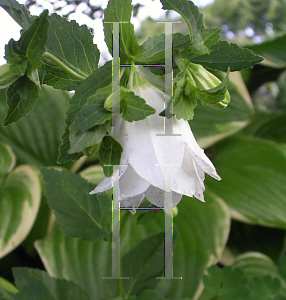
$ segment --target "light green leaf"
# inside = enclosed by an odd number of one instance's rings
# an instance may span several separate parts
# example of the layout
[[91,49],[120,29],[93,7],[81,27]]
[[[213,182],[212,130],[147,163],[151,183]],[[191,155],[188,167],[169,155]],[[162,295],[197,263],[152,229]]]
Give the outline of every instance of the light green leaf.
[[210,54],[199,55],[193,56],[189,54],[183,54],[183,57],[188,59],[192,62],[197,64],[201,64],[203,67],[214,70],[219,70],[225,72],[227,72],[228,67],[230,67],[230,71],[238,71],[244,68],[248,68],[252,67],[263,60],[263,58],[257,55],[253,54],[253,52],[245,48],[242,48],[235,44],[224,41],[219,41],[218,43],[210,47]]
[[[107,7],[104,11],[104,18],[103,22],[104,26],[105,41],[109,49],[110,54],[113,55],[113,48],[112,25],[105,22],[130,22],[132,11],[133,6],[131,4],[131,0],[109,0]],[[120,37],[120,57],[121,63],[129,57],[136,59],[140,58],[141,54],[141,50],[139,46],[134,32],[134,26],[130,23],[125,24],[123,23],[119,25]]]
[[231,96],[231,100],[228,106],[224,109],[213,109],[212,107],[202,106],[200,103],[196,108],[194,118],[189,123],[197,141],[202,148],[206,148],[238,131],[247,125],[250,121],[253,115],[253,108],[251,102],[250,97],[239,73],[235,72],[236,73],[230,73],[230,81],[228,85],[228,90]]
[[35,104],[38,97],[39,88],[27,77],[23,76],[10,86],[7,91],[7,99],[8,111],[4,123],[5,126],[17,121],[21,118],[26,116],[28,112],[32,110]]
[[54,212],[61,229],[67,234],[73,237],[82,237],[87,240],[90,241],[103,238],[103,231],[107,221],[108,215],[110,211],[110,206],[104,196],[92,196],[88,194],[94,187],[94,186],[81,177],[72,173],[67,170],[45,169],[41,169],[45,185],[45,197],[46,195],[50,207]]
[[83,128],[85,129],[89,129],[97,125],[101,125],[107,122],[106,121],[111,119],[112,113],[104,108],[104,103],[106,99],[112,92],[112,86],[110,85],[105,87],[98,89],[94,95],[90,96],[85,104],[77,115],[75,120],[70,128],[71,131],[75,131],[79,130]]
[[142,98],[136,95],[132,92],[125,92],[127,93],[123,93],[123,99],[125,103],[125,105],[123,109],[122,116],[123,119],[129,122],[137,121],[145,119],[146,117],[152,114],[156,113],[156,110],[150,106],[146,104],[146,101]]
[[0,287],[1,289],[6,291],[10,294],[14,294],[18,292],[18,290],[15,286],[15,285],[5,279],[1,277],[0,278]]
[[55,57],[62,63],[78,75],[85,78],[92,74],[97,68],[100,54],[97,46],[93,44],[93,37],[90,31],[86,25],[79,26],[74,20],[70,21],[56,14],[52,14],[49,18],[50,24],[46,47],[48,52]]
[[26,30],[32,23],[35,17],[31,16],[29,10],[24,5],[20,4],[15,0],[0,0],[0,5],[3,9],[7,11],[7,12],[20,26]]
[[15,165],[16,161],[16,157],[11,148],[7,145],[1,142],[0,143],[0,188],[3,183],[8,173],[11,172]]
[[38,175],[34,169],[26,164],[18,167],[10,173],[8,175],[0,188],[1,189],[0,198],[0,225],[0,258],[6,255],[18,246],[26,237],[29,233],[33,225],[37,215],[40,204],[41,196],[41,187]]
[[[111,243],[103,241],[86,242],[81,238],[74,238],[66,236],[61,230],[54,228],[50,234],[43,239],[36,242],[35,245],[38,252],[50,276],[62,279],[71,280],[82,288],[87,291],[91,299],[103,300],[116,298],[116,280],[103,279],[103,277],[111,277],[112,275]],[[112,200],[110,198],[110,207]]]
[[261,43],[261,44],[245,46],[247,48],[251,50],[255,53],[263,57],[264,59],[265,60],[261,63],[263,64],[271,67],[278,68],[285,68],[286,66],[286,34],[283,35],[278,37],[277,37],[272,40]]
[[113,166],[118,165],[120,164],[120,160],[121,156],[123,150],[121,145],[113,138],[110,136],[105,136],[102,141],[101,148],[100,146],[99,152],[100,164],[103,168],[104,173],[106,177],[110,177],[112,175],[113,171]]
[[242,268],[245,272],[246,276],[251,280],[255,278],[265,278],[265,276],[269,277],[270,275],[273,279],[277,278],[281,284],[281,289],[278,295],[286,297],[286,283],[285,279],[279,274],[277,266],[269,257],[258,252],[247,252],[238,257],[232,267],[237,267]]
[[222,180],[219,185],[208,177],[206,186],[227,203],[231,210],[232,217],[240,221],[285,229],[286,227],[286,212],[280,208],[286,205],[284,194],[286,193],[286,188],[284,183],[286,179],[285,171],[286,165],[286,156],[285,149],[277,143],[257,138],[246,137],[242,138],[230,139],[220,146],[217,147],[217,153],[213,160],[213,162]]
[[[44,297],[51,297],[51,299],[58,300],[67,299],[72,300],[76,300],[80,299],[85,300],[89,300],[90,298],[85,291],[74,283],[70,281],[62,280],[50,277],[46,272],[36,269],[20,268],[16,267],[18,268],[13,268],[13,273],[15,280],[17,286],[20,290],[19,296],[15,299],[30,299],[31,295],[37,294],[37,297],[33,296],[35,300],[42,299],[47,299]],[[24,295],[28,298],[21,298],[20,296]]]
[[[60,91],[58,91],[46,86],[43,86],[39,94],[39,99],[35,105],[34,110],[29,113],[26,117],[6,127],[1,124],[0,127],[0,139],[11,146],[17,157],[18,163],[29,163],[39,166],[47,166],[56,165],[56,161],[58,156],[58,150],[60,143],[62,134],[64,130],[64,124],[65,112],[67,108],[67,103],[70,98],[70,94]],[[5,102],[5,90],[0,90],[0,119],[3,120],[7,109]]]
[[123,282],[123,292],[126,298],[132,295],[137,295],[143,292],[148,288],[153,289],[158,283],[156,277],[162,276],[164,271],[164,233],[162,232],[144,240],[138,245],[133,249],[131,250],[123,257],[122,262],[123,276],[129,277],[128,282],[127,280]]

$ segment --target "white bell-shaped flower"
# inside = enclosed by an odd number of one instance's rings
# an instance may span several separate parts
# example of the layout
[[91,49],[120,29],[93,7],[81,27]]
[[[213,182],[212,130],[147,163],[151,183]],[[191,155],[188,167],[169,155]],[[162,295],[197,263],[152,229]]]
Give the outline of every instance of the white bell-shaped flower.
[[[156,113],[140,121],[128,122],[119,116],[112,132],[113,137],[120,143],[123,148],[120,165],[116,169],[114,166],[114,172],[112,176],[103,180],[90,194],[102,193],[112,188],[116,196],[115,201],[115,208],[119,209],[119,200],[120,206],[132,209],[137,208],[145,197],[153,204],[164,209],[169,212],[179,203],[183,195],[194,197],[204,202],[204,186],[205,172],[217,180],[221,179],[218,175],[212,163],[199,146],[196,141],[191,130],[189,123],[183,119],[177,120],[175,116],[173,118],[173,134],[181,134],[178,136],[160,136],[160,134],[165,134],[164,117],[158,115],[164,108],[164,93],[141,77],[137,70],[132,88],[133,92],[145,100],[147,104],[155,109]],[[131,210],[132,214],[136,211]]]

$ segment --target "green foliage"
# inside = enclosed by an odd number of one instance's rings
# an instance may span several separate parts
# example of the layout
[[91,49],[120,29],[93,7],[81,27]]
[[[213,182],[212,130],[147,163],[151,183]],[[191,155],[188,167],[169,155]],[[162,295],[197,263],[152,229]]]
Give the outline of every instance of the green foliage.
[[138,59],[141,55],[141,51],[134,33],[134,27],[130,22],[132,10],[131,0],[110,0],[107,7],[104,12],[104,18],[103,22],[104,26],[105,41],[109,49],[110,54],[112,54],[113,41],[112,34],[112,24],[108,24],[107,22],[126,22],[119,25],[120,29],[120,39],[119,43],[120,47],[120,55],[121,63],[127,62],[128,58],[134,59]]
[[102,141],[102,143],[100,147],[99,152],[100,163],[103,168],[104,173],[106,177],[110,177],[111,176],[113,172],[113,168],[120,164],[120,160],[123,149],[121,145],[111,136],[105,136]]
[[[41,171],[45,185],[45,193],[50,207],[54,212],[61,229],[68,235],[75,237],[82,237],[88,241],[92,241],[96,239],[102,239],[107,221],[110,206],[104,196],[92,196],[88,193],[93,189],[93,185],[89,183],[84,179],[79,176],[73,174],[69,171],[65,170],[47,169],[41,169]],[[62,201],[57,201],[59,196]]]

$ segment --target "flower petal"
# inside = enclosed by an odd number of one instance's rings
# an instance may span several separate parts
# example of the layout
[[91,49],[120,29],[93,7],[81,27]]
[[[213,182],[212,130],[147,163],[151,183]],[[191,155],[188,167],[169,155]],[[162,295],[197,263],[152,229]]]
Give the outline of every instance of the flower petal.
[[91,195],[105,192],[110,189],[112,188],[112,177],[105,177],[99,184],[96,188],[89,193]]
[[145,195],[149,202],[159,207],[164,207],[164,208],[167,212],[171,212],[174,207],[179,203],[182,197],[182,194],[179,194],[175,192],[167,192],[156,187],[152,186],[150,186],[145,193]]

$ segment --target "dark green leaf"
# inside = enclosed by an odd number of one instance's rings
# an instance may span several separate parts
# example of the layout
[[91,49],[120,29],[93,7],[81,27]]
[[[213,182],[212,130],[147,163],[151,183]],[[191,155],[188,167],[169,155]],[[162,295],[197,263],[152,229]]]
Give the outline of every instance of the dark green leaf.
[[17,300],[36,300],[40,299],[45,300],[56,300],[45,285],[44,283],[43,283],[39,280],[34,280],[30,282],[25,286],[23,288],[20,292],[15,295],[14,299]]
[[133,299],[140,300],[151,300],[149,299],[156,300],[164,300],[165,298],[160,295],[160,294],[153,290],[147,290],[145,291],[136,298]]
[[[71,98],[69,107],[67,113],[66,122],[66,127],[65,132],[62,138],[62,143],[60,147],[60,154],[58,160],[59,164],[71,160],[75,160],[82,156],[81,151],[86,148],[95,144],[100,143],[103,136],[106,132],[107,126],[108,124],[97,126],[88,130],[82,129],[71,133],[69,128],[72,123],[76,118],[81,109],[86,103],[89,97],[93,96],[97,90],[110,84],[112,80],[112,65],[109,60],[104,66],[97,70],[90,76],[77,88],[75,93],[73,97]],[[94,132],[98,132],[97,136],[94,136]],[[67,152],[76,152],[78,153],[70,154]]]
[[[72,131],[69,135],[69,138],[71,146],[69,150],[68,151],[71,155],[75,155],[76,158],[78,153],[82,151],[88,147],[101,143],[104,137],[109,130],[110,125],[110,121],[107,121],[107,122],[101,125],[97,125],[87,130],[84,129],[76,131]],[[69,159],[71,159],[70,156]]]
[[123,109],[122,118],[127,121],[130,122],[142,120],[146,118],[148,116],[157,112],[156,111],[155,109],[146,104],[146,101],[142,98],[136,95],[132,92],[127,92],[123,94],[123,99],[126,105]]
[[40,67],[42,54],[45,52],[45,46],[47,39],[47,35],[49,26],[48,17],[48,10],[44,10],[42,14],[34,20],[29,29],[24,32],[21,37],[17,42],[12,39],[8,42],[10,43],[5,47],[5,57],[7,62],[11,64],[10,70],[20,76],[24,76],[27,66],[28,61],[31,65],[31,69],[36,69]]
[[274,296],[276,296],[280,290],[281,288],[281,283],[278,278],[274,278],[269,275],[262,277],[254,277],[250,282],[251,295],[251,299],[256,300],[272,300]]
[[9,108],[4,124],[5,126],[16,121],[25,116],[32,110],[38,97],[39,88],[26,76],[20,78],[13,84],[8,88],[7,93],[7,104]]
[[197,64],[201,64],[203,67],[214,70],[218,70],[226,72],[229,66],[231,71],[238,71],[244,68],[248,68],[252,67],[263,60],[263,58],[259,56],[253,54],[253,52],[245,48],[242,48],[235,44],[224,41],[219,41],[218,43],[210,47],[210,54],[191,56],[193,55],[184,54],[183,57],[190,59],[190,61]]
[[84,237],[85,240],[91,241],[103,238],[103,231],[104,225],[109,217],[110,206],[108,202],[104,200],[101,196],[92,196],[88,194],[95,186],[85,180],[85,179],[66,170],[46,169],[41,169],[45,185],[45,195],[47,198],[49,206],[54,212],[61,229],[67,234],[73,237]]
[[162,276],[164,268],[164,233],[160,233],[144,240],[138,245],[124,256],[122,260],[123,276],[128,276],[129,280],[123,281],[123,288],[125,296],[137,295],[143,292],[149,288],[154,288],[158,284],[158,280],[156,280],[156,277]]
[[285,35],[272,39],[274,40],[267,41],[257,45],[253,45],[247,46],[246,47],[251,50],[255,53],[265,58],[266,61],[262,62],[264,63],[271,66],[271,67],[280,68],[285,68],[286,64],[286,33]]
[[[110,54],[113,55],[113,48],[112,25],[105,22],[130,22],[132,11],[133,6],[131,4],[131,0],[110,0],[107,7],[104,11],[104,21],[103,19],[104,27],[105,41],[109,49]],[[127,24],[123,23],[119,25],[120,29],[120,54],[121,64],[127,57],[131,57],[134,59],[138,59],[141,55],[141,50],[139,46],[134,32],[134,28],[131,23]]]
[[76,79],[72,76],[64,71],[59,67],[52,63],[46,60],[45,60],[44,64],[45,74],[44,79],[44,83],[51,86],[56,89],[67,90],[67,91],[76,89],[82,82],[82,81]]
[[[58,150],[64,129],[64,124],[65,112],[67,108],[67,103],[71,96],[66,92],[58,91],[46,86],[42,86],[42,89],[39,93],[39,99],[35,105],[34,109],[24,118],[6,127],[1,124],[0,129],[0,139],[11,146],[17,157],[17,162],[21,164],[33,164],[39,167],[42,166],[47,166],[56,165],[56,161],[58,156]],[[5,90],[0,90],[0,119],[3,120],[5,116],[7,108],[5,102]]]
[[201,28],[204,28],[203,20],[203,16],[200,12],[198,8],[192,1],[182,0],[160,0],[163,6],[163,9],[173,10],[179,13],[184,19],[187,23],[188,27],[191,27],[193,37],[198,33]]
[[248,281],[242,269],[229,267],[225,267],[224,269],[220,269],[216,266],[213,266],[208,269],[208,275],[204,275],[204,284],[207,289],[214,293],[218,296],[220,296],[219,299],[228,300],[245,300],[250,299],[250,292],[248,288]]
[[7,11],[7,12],[22,28],[26,29],[30,28],[29,27],[32,23],[35,17],[31,16],[29,11],[28,10],[25,5],[20,4],[15,0],[0,0],[0,6]]
[[[43,299],[45,295],[50,295],[51,299],[58,300],[68,299],[71,300],[89,300],[90,298],[85,291],[73,282],[62,279],[58,279],[50,277],[46,272],[37,269],[19,268],[13,268],[13,274],[17,285],[21,290],[19,294],[20,296],[24,293],[21,291],[28,291],[26,295],[31,297],[33,295],[33,291],[32,287],[34,287],[34,291],[38,297],[32,298],[16,298],[20,300],[25,299],[32,299],[36,300]],[[38,283],[35,285],[36,281]]]
[[70,127],[71,131],[75,131],[79,130],[83,128],[87,130],[97,125],[103,125],[106,121],[111,119],[112,113],[104,108],[104,103],[106,99],[112,92],[112,86],[110,85],[103,88],[98,89],[94,95],[90,96],[85,104],[77,115],[75,120]]
[[104,173],[106,177],[110,177],[112,175],[113,171],[113,166],[118,165],[120,164],[120,160],[122,151],[123,151],[122,147],[115,139],[110,136],[105,136],[102,141],[101,148],[100,146],[99,152],[100,164],[103,168]]
[[47,43],[46,45],[47,51],[61,61],[65,66],[69,68],[81,77],[85,78],[92,74],[97,68],[100,54],[97,46],[93,44],[93,37],[90,31],[86,25],[79,26],[74,20],[70,21],[56,14],[52,14],[49,18],[50,24]]

